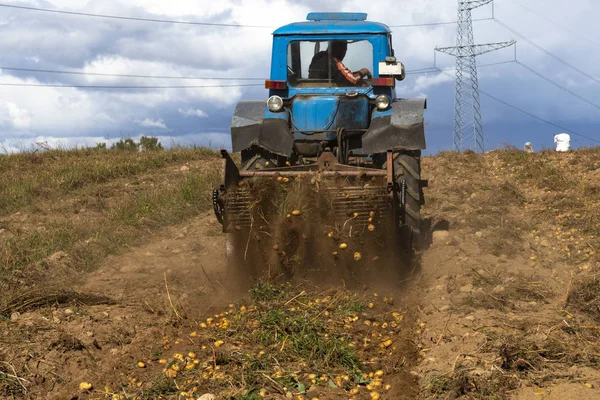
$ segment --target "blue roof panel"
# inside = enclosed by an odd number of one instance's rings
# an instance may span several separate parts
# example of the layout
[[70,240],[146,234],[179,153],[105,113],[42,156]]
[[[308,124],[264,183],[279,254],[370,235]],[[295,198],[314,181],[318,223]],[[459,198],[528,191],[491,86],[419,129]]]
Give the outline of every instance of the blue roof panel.
[[345,13],[320,12],[316,13],[309,13],[306,20],[312,21],[335,20],[358,21],[366,21],[367,17],[367,13]]
[[377,33],[386,34],[391,32],[389,27],[385,24],[367,21],[330,20],[323,20],[321,21],[300,22],[290,24],[277,29],[273,34],[277,36],[288,35],[333,34],[348,34],[371,33]]

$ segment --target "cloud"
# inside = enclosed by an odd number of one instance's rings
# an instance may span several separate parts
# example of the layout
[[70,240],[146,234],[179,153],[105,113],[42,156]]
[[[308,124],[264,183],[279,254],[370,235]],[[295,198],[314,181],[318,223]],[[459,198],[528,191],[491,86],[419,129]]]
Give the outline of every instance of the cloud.
[[6,102],[6,107],[8,111],[11,121],[12,125],[17,129],[26,129],[30,127],[31,121],[31,115],[27,109],[18,107],[15,103],[11,102]]
[[[149,76],[192,77],[197,79],[159,79],[89,75],[37,74],[4,70],[0,72],[0,83],[136,86],[176,86],[170,89],[89,89],[4,87],[0,93],[0,145],[16,147],[15,140],[31,141],[38,137],[66,138],[69,145],[76,138],[135,137],[144,129],[168,130],[171,135],[201,141],[210,136],[215,142],[227,144],[229,134],[215,134],[210,132],[226,132],[235,104],[241,100],[266,100],[267,92],[259,87],[218,87],[254,83],[241,78],[265,78],[269,77],[273,27],[303,20],[309,11],[366,11],[370,20],[397,25],[456,20],[456,0],[421,0],[398,5],[397,0],[385,0],[369,3],[360,0],[348,0],[341,4],[316,0],[226,0],[215,2],[139,0],[87,1],[59,0],[21,0],[20,4],[75,11],[160,19],[258,25],[269,28],[234,28],[111,20],[10,9],[2,10],[3,39],[0,44],[3,66]],[[529,0],[527,7],[537,11],[538,15],[526,11],[515,2],[497,2],[495,17],[563,59],[594,76],[600,76],[600,58],[595,37],[600,37],[600,24],[596,24],[598,5],[596,0],[580,0],[578,7],[565,8],[560,0]],[[539,79],[516,64],[479,69],[481,89],[530,112],[575,129],[592,130],[600,120],[600,112]],[[392,28],[396,56],[411,70],[433,66],[434,46],[452,46],[456,41],[456,25]],[[398,85],[398,93],[410,97],[428,96],[430,108],[426,117],[439,123],[440,129],[452,130],[453,92],[452,78],[442,74],[412,75]],[[519,60],[594,102],[600,104],[599,84],[566,67],[521,40],[518,53]],[[482,43],[510,40],[515,36],[493,20],[474,22],[475,42]],[[509,123],[531,118],[482,97],[485,123],[502,121]],[[477,58],[480,64],[511,60],[512,50],[506,49]],[[438,53],[437,64],[441,69],[454,66],[454,58]],[[492,17],[490,5],[472,11],[475,19]],[[579,37],[547,22],[545,17],[578,32]],[[202,118],[202,132],[198,132],[198,118]],[[235,78],[223,81],[217,77]],[[578,125],[582,120],[591,125]]]
[[179,108],[178,111],[181,114],[185,117],[190,117],[207,118],[209,117],[207,113],[204,111],[200,109],[194,109],[190,108],[186,109]]
[[158,119],[145,118],[144,120],[140,121],[136,121],[137,124],[142,127],[147,128],[168,129],[163,119],[160,118]]

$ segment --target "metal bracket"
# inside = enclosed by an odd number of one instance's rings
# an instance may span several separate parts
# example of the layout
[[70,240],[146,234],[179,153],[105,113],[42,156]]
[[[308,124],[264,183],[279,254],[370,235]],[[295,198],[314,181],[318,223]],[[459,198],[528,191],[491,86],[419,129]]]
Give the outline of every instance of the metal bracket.
[[394,178],[394,171],[393,152],[388,150],[387,155],[386,163],[387,175],[387,186],[389,195],[391,199],[393,199],[394,193],[394,187],[395,183]]
[[214,189],[213,192],[212,198],[213,208],[217,219],[223,226],[224,224],[224,206],[223,202],[220,197],[220,192],[224,190],[224,189],[223,185],[220,189]]

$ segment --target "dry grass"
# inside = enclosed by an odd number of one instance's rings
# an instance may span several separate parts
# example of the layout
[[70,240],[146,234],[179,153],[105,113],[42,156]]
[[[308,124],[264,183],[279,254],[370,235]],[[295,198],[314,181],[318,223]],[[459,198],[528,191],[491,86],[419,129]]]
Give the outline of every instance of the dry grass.
[[527,302],[546,303],[554,297],[552,293],[537,276],[529,276],[509,274],[502,272],[494,275],[487,273],[484,275],[477,274],[474,279],[474,286],[480,290],[473,293],[466,299],[465,304],[474,308],[506,310],[513,310],[517,309],[517,303],[522,302]]
[[596,277],[588,278],[575,284],[568,297],[567,304],[570,310],[581,312],[592,318],[595,322],[600,322],[600,281],[597,276]]
[[[0,161],[0,287],[9,290],[13,287],[34,286],[38,283],[68,276],[71,271],[90,270],[109,254],[113,254],[136,242],[153,228],[174,224],[211,208],[211,191],[220,181],[218,157],[214,151],[202,149],[177,149],[169,151],[136,152],[95,149],[85,149],[4,156]],[[200,165],[186,173],[178,170],[186,163]]]

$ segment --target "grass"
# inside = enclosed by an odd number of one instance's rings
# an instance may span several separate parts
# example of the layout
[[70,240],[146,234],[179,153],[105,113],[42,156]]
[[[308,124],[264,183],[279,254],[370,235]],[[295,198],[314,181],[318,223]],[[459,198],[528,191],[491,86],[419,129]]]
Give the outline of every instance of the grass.
[[[6,156],[0,159],[0,216],[12,213],[0,226],[0,263],[0,285],[9,288],[22,282],[50,281],[53,276],[69,270],[79,271],[92,269],[109,254],[115,254],[125,247],[134,244],[151,229],[178,223],[211,208],[211,191],[221,181],[215,152],[198,149],[179,149],[168,151],[136,152],[95,149],[52,151],[36,154],[19,154]],[[197,169],[192,169],[187,173],[179,172],[180,165],[187,162],[204,163]],[[48,261],[53,254],[65,254],[59,262]]]
[[164,168],[170,165],[176,165],[201,158],[217,157],[216,152],[205,149],[181,149],[168,151],[134,152],[111,151],[104,149],[55,150],[39,153],[22,153],[0,157],[0,216],[33,208],[35,210],[39,209],[37,205],[40,201],[58,199],[65,196],[71,196],[73,191],[123,178],[128,178]]
[[597,277],[593,277],[576,283],[569,294],[567,304],[570,310],[582,312],[590,317],[596,322],[600,322],[600,281]]

